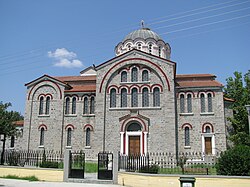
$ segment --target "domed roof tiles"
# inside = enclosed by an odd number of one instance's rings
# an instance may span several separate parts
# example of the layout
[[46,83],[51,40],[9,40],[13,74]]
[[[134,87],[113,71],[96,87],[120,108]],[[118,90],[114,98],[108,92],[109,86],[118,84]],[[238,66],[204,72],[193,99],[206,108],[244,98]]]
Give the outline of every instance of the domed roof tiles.
[[145,40],[149,38],[152,38],[156,40],[156,41],[161,40],[162,40],[159,35],[152,31],[148,28],[142,28],[138,30],[136,30],[127,35],[123,40],[123,42],[127,40],[134,40],[138,38],[141,38]]

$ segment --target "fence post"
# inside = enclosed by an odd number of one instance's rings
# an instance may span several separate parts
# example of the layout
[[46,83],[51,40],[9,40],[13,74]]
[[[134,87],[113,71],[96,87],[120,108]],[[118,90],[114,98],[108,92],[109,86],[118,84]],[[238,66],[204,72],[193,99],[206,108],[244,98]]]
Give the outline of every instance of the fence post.
[[64,160],[63,164],[64,166],[63,181],[66,182],[68,181],[69,175],[69,164],[70,150],[66,149],[64,153]]
[[120,152],[114,152],[113,155],[113,182],[114,184],[118,184],[118,169],[119,165],[118,167],[119,160],[118,162],[119,156],[118,157],[119,153]]

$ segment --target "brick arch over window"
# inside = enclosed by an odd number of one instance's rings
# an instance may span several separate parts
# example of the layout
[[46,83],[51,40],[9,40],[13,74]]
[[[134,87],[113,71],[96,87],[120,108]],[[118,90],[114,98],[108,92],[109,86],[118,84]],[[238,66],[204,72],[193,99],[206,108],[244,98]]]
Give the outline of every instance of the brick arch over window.
[[153,66],[154,66],[156,71],[159,70],[159,71],[163,76],[166,82],[168,89],[169,92],[170,90],[170,84],[167,76],[162,68],[155,63],[153,63],[153,62],[146,59],[140,58],[128,58],[130,59],[126,59],[119,62],[112,66],[107,72],[104,76],[102,80],[100,85],[99,92],[100,93],[102,92],[102,88],[105,80],[106,80],[108,75],[110,74],[112,70],[118,66],[121,66],[121,64],[126,63],[124,62],[135,60],[147,62]]
[[132,117],[128,119],[127,119],[122,123],[121,127],[120,132],[125,132],[126,130],[127,125],[131,123],[129,122],[136,122],[140,124],[141,124],[142,128],[142,132],[147,132],[147,130],[148,132],[147,127],[144,121],[138,117]]
[[189,127],[191,130],[193,128],[191,124],[187,123],[185,123],[180,127],[183,129],[185,129],[185,127]]
[[162,85],[158,84],[153,84],[150,89],[150,92],[153,92],[154,88],[157,88],[158,87],[161,93],[162,91],[163,93],[163,89]]
[[70,128],[73,130],[77,128],[73,125],[71,124],[67,124],[69,125],[66,125],[65,130],[69,129]]
[[214,128],[212,124],[210,123],[204,123],[202,126],[202,133],[206,133],[206,127],[210,127],[211,132],[214,133]]
[[45,131],[49,130],[48,129],[46,125],[45,124],[41,124],[40,126],[39,124],[38,130],[41,130],[41,128],[44,128]]
[[92,132],[94,128],[93,127],[91,124],[85,124],[83,127],[84,131],[88,130],[86,129],[89,128]]
[[111,89],[113,89],[114,88],[118,94],[119,90],[118,86],[114,85],[110,85],[107,90],[107,93],[110,94]]

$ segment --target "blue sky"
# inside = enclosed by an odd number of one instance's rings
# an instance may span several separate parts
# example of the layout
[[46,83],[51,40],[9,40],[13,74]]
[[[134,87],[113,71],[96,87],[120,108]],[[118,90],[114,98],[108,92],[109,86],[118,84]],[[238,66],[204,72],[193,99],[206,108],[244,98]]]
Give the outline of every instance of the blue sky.
[[0,78],[1,88],[0,101],[13,103],[12,109],[24,114],[26,91],[24,84],[46,74],[53,76],[78,75],[81,70],[93,64],[97,65],[109,59],[114,57],[114,48],[127,34],[140,27],[141,19],[150,28],[161,36],[164,40],[170,44],[172,51],[171,60],[177,62],[177,74],[204,73],[209,73],[217,75],[217,79],[224,84],[227,77],[232,76],[234,71],[247,72],[250,68],[250,0],[178,0],[174,1],[166,0],[128,0],[124,1],[110,0],[102,1],[88,0],[42,0],[38,1],[30,0],[0,0]]

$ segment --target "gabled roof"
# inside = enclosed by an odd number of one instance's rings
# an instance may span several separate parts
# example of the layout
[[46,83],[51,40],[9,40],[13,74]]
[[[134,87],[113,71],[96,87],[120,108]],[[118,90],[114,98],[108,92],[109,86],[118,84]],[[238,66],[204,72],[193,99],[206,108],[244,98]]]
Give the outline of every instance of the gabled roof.
[[92,66],[89,67],[85,69],[80,72],[81,76],[91,76],[96,75],[96,71],[94,67]]
[[98,69],[107,64],[113,61],[118,59],[122,59],[123,57],[127,56],[131,53],[135,53],[134,52],[143,54],[147,56],[159,59],[166,62],[171,63],[175,65],[176,65],[176,62],[162,58],[158,56],[153,55],[140,50],[134,49],[133,49],[129,51],[113,58],[103,63],[102,63],[95,67],[97,69]]
[[94,81],[96,80],[96,76],[94,75],[90,76],[68,76],[54,77],[56,79],[66,83],[72,82],[85,81]]

